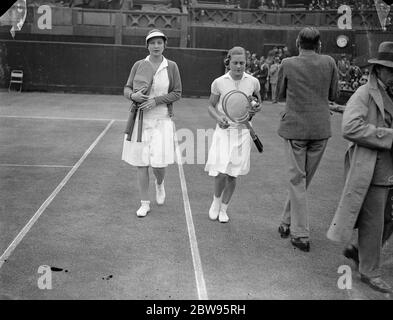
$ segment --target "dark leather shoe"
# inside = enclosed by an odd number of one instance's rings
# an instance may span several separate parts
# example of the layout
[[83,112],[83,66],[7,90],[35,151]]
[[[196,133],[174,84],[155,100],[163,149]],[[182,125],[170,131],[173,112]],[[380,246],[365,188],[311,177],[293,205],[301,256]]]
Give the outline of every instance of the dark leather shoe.
[[290,229],[289,225],[283,223],[279,226],[278,230],[279,234],[280,234],[281,238],[288,238],[290,234]]
[[302,251],[307,252],[311,251],[310,250],[310,243],[308,239],[309,238],[304,238],[298,237],[300,238],[291,238],[291,241],[292,245],[296,247]]
[[371,287],[373,289],[383,293],[392,293],[392,288],[380,277],[369,278],[369,277],[362,275],[361,276],[361,281],[365,283]]
[[358,250],[355,246],[351,245],[344,249],[343,254],[346,258],[353,260],[357,266],[358,268],[359,264],[359,255]]

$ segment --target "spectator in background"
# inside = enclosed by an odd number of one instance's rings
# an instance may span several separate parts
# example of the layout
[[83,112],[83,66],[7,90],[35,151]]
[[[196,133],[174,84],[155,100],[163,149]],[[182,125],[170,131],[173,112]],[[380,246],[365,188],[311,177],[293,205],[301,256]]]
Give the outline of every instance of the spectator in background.
[[279,10],[280,8],[280,6],[278,0],[271,0],[271,9],[275,10]]
[[269,72],[269,79],[271,87],[272,97],[272,103],[277,103],[277,99],[276,95],[278,78],[278,73],[280,65],[280,59],[278,56],[274,58],[274,62],[273,63],[270,67]]
[[265,98],[267,98],[266,93],[267,93],[266,86],[267,81],[269,73],[269,66],[266,62],[263,56],[262,56],[259,62],[259,68],[252,75],[257,78],[260,84],[260,93],[262,101],[267,99]]
[[360,86],[366,84],[368,81],[368,76],[364,75],[360,78],[359,82]]
[[369,70],[367,68],[365,69],[363,74],[368,77],[369,75]]
[[349,76],[351,80],[355,81],[359,81],[362,75],[362,73],[361,69],[352,62],[350,65],[349,72]]
[[259,8],[261,10],[269,10],[270,8],[268,5],[266,0],[261,0]]
[[268,52],[268,57],[272,58],[272,64],[273,62],[274,56],[275,58],[278,53],[278,47],[276,46],[274,46],[273,49]]
[[289,51],[287,46],[283,47],[283,58],[286,58],[291,57],[291,53]]
[[278,51],[277,56],[280,60],[280,63],[284,57],[283,53],[283,49],[282,48],[278,48]]
[[338,70],[339,74],[339,80],[342,81],[348,81],[349,79],[349,73],[350,65],[348,60],[345,54],[343,54],[342,53],[341,58],[337,63]]
[[260,65],[259,60],[255,57],[255,58],[250,60],[252,61],[251,63],[250,74],[254,75],[254,73],[260,69]]
[[247,50],[246,53],[246,69],[245,71],[246,73],[250,73],[251,65],[251,55],[250,51]]
[[325,9],[327,10],[331,10],[332,8],[332,4],[330,0],[325,0],[324,3]]

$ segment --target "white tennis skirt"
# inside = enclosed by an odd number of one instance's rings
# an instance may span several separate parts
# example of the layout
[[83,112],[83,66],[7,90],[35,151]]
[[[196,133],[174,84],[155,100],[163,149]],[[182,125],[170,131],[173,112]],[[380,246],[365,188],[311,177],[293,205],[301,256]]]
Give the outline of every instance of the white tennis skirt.
[[144,167],[149,166],[156,168],[162,168],[174,163],[175,156],[174,141],[174,126],[172,121],[169,117],[168,119],[143,119],[142,142],[136,142],[137,136],[138,121],[136,120],[133,130],[131,141],[127,141],[125,135],[123,144],[122,159],[123,160],[131,165]]
[[250,159],[251,139],[249,130],[244,128],[234,128],[222,129],[217,125],[213,135],[212,142],[208,155],[208,159],[204,169],[207,171],[210,176],[216,176],[220,173],[236,177],[240,175],[246,175],[250,169]]

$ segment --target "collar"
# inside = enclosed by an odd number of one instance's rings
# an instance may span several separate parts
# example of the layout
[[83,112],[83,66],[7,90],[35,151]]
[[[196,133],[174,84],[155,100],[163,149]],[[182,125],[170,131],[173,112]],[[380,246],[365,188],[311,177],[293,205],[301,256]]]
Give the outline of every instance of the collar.
[[378,77],[377,81],[379,85],[379,87],[380,85],[382,89],[386,91],[387,89],[387,87]]
[[315,50],[309,50],[301,49],[299,53],[300,56],[305,55],[315,55],[317,54]]
[[230,75],[230,71],[228,71],[225,75],[224,73],[224,78],[231,79],[229,80],[236,81],[240,81],[246,78],[248,78],[251,76],[245,72],[243,72],[243,75],[241,79],[239,80],[234,80]]
[[379,86],[379,80],[376,76],[375,71],[372,69],[370,72],[369,79],[367,85],[369,89],[369,92],[380,111],[382,115],[383,119],[385,119],[384,110],[384,106],[381,89],[382,90],[384,89],[383,88]]
[[[168,67],[168,61],[163,55],[163,59],[156,73],[160,71],[162,69]],[[150,56],[149,54],[145,59],[145,61],[149,61],[150,62],[149,58]]]

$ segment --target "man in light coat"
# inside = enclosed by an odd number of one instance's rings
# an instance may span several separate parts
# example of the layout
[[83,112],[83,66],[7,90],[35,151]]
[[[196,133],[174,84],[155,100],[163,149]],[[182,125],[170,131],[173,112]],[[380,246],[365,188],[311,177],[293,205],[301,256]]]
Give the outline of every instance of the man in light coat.
[[329,100],[334,101],[337,95],[338,83],[338,70],[334,59],[330,56],[319,54],[321,46],[319,30],[308,27],[301,30],[296,42],[299,49],[299,55],[283,59],[279,71],[278,90],[280,97],[286,98],[286,105],[285,110],[282,114],[278,134],[284,139],[285,149],[288,166],[288,179],[289,193],[284,206],[281,222],[278,230],[282,238],[291,237],[291,244],[305,252],[310,251],[310,240],[309,215],[307,201],[307,190],[317,169],[326,147],[328,139],[331,135]]
[[[383,244],[390,236],[393,230],[392,209],[389,197],[389,192],[393,186],[393,158],[392,154],[393,132],[393,42],[382,42],[379,47],[377,59],[372,59],[368,62],[373,64],[368,83],[362,86],[356,91],[348,102],[344,112],[342,126],[344,138],[350,141],[345,160],[346,179],[339,205],[327,234],[329,239],[336,241],[350,242],[354,227],[358,229],[358,241],[347,247],[343,252],[346,257],[352,259],[358,264],[361,280],[374,289],[386,293],[391,292],[391,287],[382,280],[380,266],[381,252]],[[390,203],[388,208],[386,203]]]

